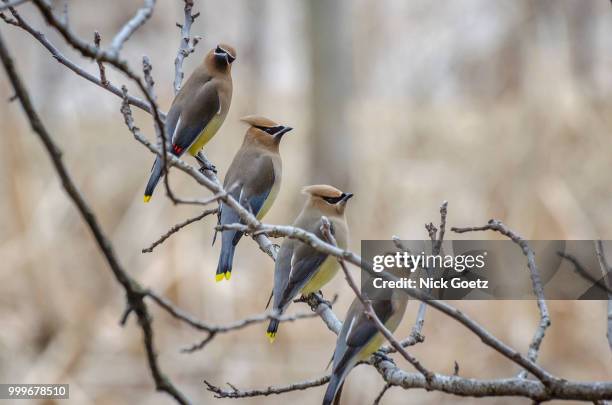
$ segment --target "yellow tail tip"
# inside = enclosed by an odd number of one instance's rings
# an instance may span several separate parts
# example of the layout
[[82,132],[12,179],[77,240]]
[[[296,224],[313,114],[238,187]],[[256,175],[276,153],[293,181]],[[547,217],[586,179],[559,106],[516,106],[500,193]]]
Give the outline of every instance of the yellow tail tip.
[[215,279],[216,282],[219,282],[223,280],[224,278],[224,274],[222,273],[218,274],[216,274]]
[[144,202],[147,203],[150,201],[151,197],[151,195],[144,195]]
[[231,277],[231,272],[225,272],[225,279],[229,281]]
[[270,343],[273,343],[275,339],[276,335],[276,333],[274,332],[267,332],[266,334],[268,338]]

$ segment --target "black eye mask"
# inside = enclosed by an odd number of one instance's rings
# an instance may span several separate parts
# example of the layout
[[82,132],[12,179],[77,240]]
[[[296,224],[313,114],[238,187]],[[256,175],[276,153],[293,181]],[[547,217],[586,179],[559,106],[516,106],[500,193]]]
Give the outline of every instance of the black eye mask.
[[334,204],[336,204],[344,199],[344,194],[340,195],[342,196],[334,197],[322,197],[325,201],[333,205]]
[[258,126],[254,126],[254,127],[267,133],[271,135],[275,135],[275,134],[280,131],[285,127],[281,126],[269,127]]
[[231,64],[235,59],[236,58],[230,54],[232,53],[230,53],[224,49],[218,46],[217,47],[214,52],[217,57],[221,57],[226,58],[227,62],[228,62]]

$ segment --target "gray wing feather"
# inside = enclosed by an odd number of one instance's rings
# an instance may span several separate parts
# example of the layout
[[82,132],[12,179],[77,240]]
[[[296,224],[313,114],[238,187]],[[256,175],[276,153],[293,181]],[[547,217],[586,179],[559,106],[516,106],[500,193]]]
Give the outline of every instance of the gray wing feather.
[[[275,267],[275,284],[273,293],[274,297],[274,308],[278,310],[283,310],[315,274],[315,270],[325,261],[327,255],[319,252],[304,243],[288,239],[284,240]],[[322,238],[322,234],[320,230],[320,220],[315,222],[312,226],[303,228]]]
[[[320,267],[327,257],[327,255],[319,253],[310,247],[313,252],[309,255],[301,255],[301,258],[294,260],[294,263],[291,267],[291,272],[286,286],[281,297],[280,306],[283,307],[291,302],[314,275],[317,268]],[[303,244],[296,249],[296,257],[300,257],[299,254]]]
[[175,133],[173,139],[173,144],[184,150],[190,147],[215,115],[219,112],[220,106],[220,101],[217,90],[210,80],[204,84],[200,90],[195,96],[195,100],[186,100],[185,104],[182,108]]
[[295,245],[294,240],[285,240],[281,245],[275,265],[275,269],[273,293],[273,308],[277,310],[281,310],[281,299],[288,283],[291,270],[291,262]]
[[[375,323],[365,315],[363,306],[360,301],[356,298],[352,304],[347,314],[347,318],[339,335],[336,348],[334,355],[334,364],[333,371],[342,373],[344,368],[351,358],[359,353],[371,340],[378,332]],[[384,325],[393,314],[393,309],[392,302],[387,300],[377,300],[372,303],[375,312]]]

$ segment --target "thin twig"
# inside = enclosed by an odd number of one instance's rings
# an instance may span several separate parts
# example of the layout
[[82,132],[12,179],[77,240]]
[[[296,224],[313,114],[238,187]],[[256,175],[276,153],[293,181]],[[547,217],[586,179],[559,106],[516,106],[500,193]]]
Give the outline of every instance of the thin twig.
[[[97,60],[97,64],[99,69],[100,81],[103,86],[108,87],[110,84],[106,77],[105,67],[104,66],[103,62]],[[97,48],[100,49],[101,45],[101,37],[98,31],[94,31],[94,43]]]
[[216,398],[243,398],[261,396],[277,395],[293,391],[302,390],[323,385],[329,382],[330,376],[326,376],[316,379],[297,383],[286,386],[278,387],[270,386],[265,389],[250,390],[240,390],[228,383],[231,389],[225,390],[216,386],[205,380],[204,382],[206,385],[208,390],[214,393]]
[[[15,25],[23,29],[31,35],[48,50],[52,57],[72,71],[90,82],[95,84],[109,91],[119,97],[122,97],[121,89],[113,85],[109,82],[105,83],[100,79],[86,71],[67,58],[49,41],[43,33],[35,29],[26,21],[25,21],[15,9],[10,10],[15,19]],[[145,101],[137,97],[128,96],[129,105],[133,105],[147,112],[152,113],[150,105]],[[164,118],[165,116],[163,113],[159,112]],[[103,62],[97,61],[101,64]],[[5,22],[9,23],[6,19]]]
[[5,14],[2,12],[0,12],[0,19],[2,19],[5,23],[10,25],[19,26],[19,25],[15,19],[9,17]]
[[373,403],[373,405],[379,405],[382,399],[385,394],[392,386],[391,384],[387,383],[382,389],[378,395],[375,399]]
[[[279,317],[275,314],[271,312],[262,313],[238,320],[228,324],[222,325],[216,325],[201,321],[190,315],[181,309],[176,307],[172,302],[151,290],[146,290],[144,294],[150,298],[173,317],[185,323],[195,329],[209,334],[205,339],[200,342],[193,345],[189,348],[180,350],[183,352],[192,352],[202,348],[217,334],[227,333],[244,328],[251,325],[260,323],[275,319],[281,322],[293,322],[298,320],[316,317],[320,315],[318,309],[313,307],[313,312],[303,313],[299,313],[292,315],[286,315]],[[317,303],[321,305],[326,304],[331,309],[331,303],[324,302],[319,296]],[[331,301],[335,302],[337,296]]]
[[308,313],[300,313],[293,315],[286,315],[279,317],[272,313],[268,313],[247,317],[230,324],[212,328],[208,331],[209,335],[204,339],[180,350],[185,353],[191,353],[203,349],[217,333],[224,333],[237,330],[253,324],[257,324],[275,319],[282,323],[287,322],[294,322],[298,320],[311,318],[319,316],[317,313],[310,312]]
[[181,34],[179,47],[175,61],[175,76],[173,85],[175,95],[179,92],[184,75],[182,68],[183,62],[185,58],[195,51],[195,48],[201,38],[199,37],[194,37],[191,47],[190,45],[190,32],[192,24],[201,13],[192,14],[192,9],[194,4],[193,0],[184,0],[184,23],[176,25],[180,28]]
[[213,209],[209,209],[204,211],[200,214],[194,217],[188,219],[173,226],[165,233],[158,239],[152,243],[149,247],[142,249],[142,253],[151,253],[156,247],[164,242],[171,236],[183,228],[195,222],[199,221],[209,215],[218,213],[218,207]]
[[145,81],[130,68],[125,60],[120,59],[116,52],[105,51],[81,39],[73,33],[69,27],[56,17],[50,5],[44,0],[31,0],[38,8],[47,23],[54,28],[66,41],[70,45],[84,56],[97,61],[108,63],[116,68],[133,81],[144,95],[150,107],[150,112],[157,127],[161,128],[163,134],[165,130],[162,116],[153,95],[149,92]]
[[62,9],[62,19],[63,23],[67,26],[69,25],[69,11],[68,0],[63,0]]
[[112,41],[109,50],[110,54],[118,55],[125,42],[130,38],[137,29],[144,25],[151,16],[155,5],[156,0],[145,0],[143,6],[136,13],[121,29],[115,36]]
[[[510,229],[500,221],[492,218],[485,226],[477,227],[458,228],[454,227],[450,229],[454,232],[459,233],[490,230],[498,232],[507,237],[520,247],[527,260],[534,293],[537,299],[537,303],[540,314],[540,322],[535,332],[529,347],[527,357],[530,361],[535,363],[539,354],[539,350],[547,329],[552,324],[544,295],[541,279],[535,261],[535,254],[525,239]],[[524,371],[518,375],[523,378],[526,378],[526,372]]]
[[0,12],[5,10],[11,7],[16,7],[30,0],[14,0],[10,1],[6,0],[2,0],[4,4],[0,4]]
[[[180,203],[190,203],[185,200],[182,200],[175,196],[170,186],[169,182],[167,156],[168,152],[168,148],[170,145],[171,139],[167,138],[165,131],[165,126],[160,122],[154,120],[154,126],[158,144],[162,152],[162,174],[167,197],[176,205]],[[142,60],[144,79],[146,86],[146,92],[152,100],[156,99],[154,91],[154,80],[152,76],[152,66],[148,57],[145,55]],[[153,100],[151,104],[155,104]]]
[[[435,255],[439,254],[441,250],[445,232],[447,214],[448,202],[444,201],[440,207],[440,219],[439,232],[436,236],[436,231],[433,224],[426,225],[426,229],[432,239],[432,254]],[[424,341],[424,337],[422,334],[422,330],[424,325],[427,303],[425,302],[420,302],[415,323],[413,326],[409,337],[399,343],[404,347],[411,346]],[[396,247],[402,251],[410,252],[397,236],[393,236],[392,239]],[[395,351],[392,347],[384,347],[380,350],[386,353],[391,353]],[[428,274],[429,276],[429,269],[425,269]]]
[[562,258],[567,260],[573,264],[575,272],[589,282],[604,292],[608,294],[612,293],[612,289],[607,286],[604,279],[598,279],[591,274],[574,255],[573,255],[560,251],[556,253]]

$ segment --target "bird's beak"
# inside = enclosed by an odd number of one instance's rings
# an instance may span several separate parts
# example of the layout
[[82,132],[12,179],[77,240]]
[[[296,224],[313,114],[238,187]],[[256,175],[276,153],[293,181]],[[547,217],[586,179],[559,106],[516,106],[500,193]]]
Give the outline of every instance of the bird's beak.
[[294,128],[285,126],[280,131],[276,133],[274,137],[279,140],[283,137],[283,135],[291,131]]
[[351,193],[343,193],[341,203],[342,204],[344,205],[349,199],[353,197],[353,194]]

